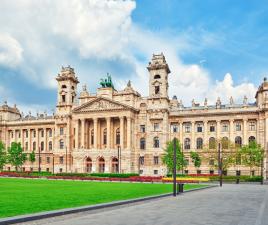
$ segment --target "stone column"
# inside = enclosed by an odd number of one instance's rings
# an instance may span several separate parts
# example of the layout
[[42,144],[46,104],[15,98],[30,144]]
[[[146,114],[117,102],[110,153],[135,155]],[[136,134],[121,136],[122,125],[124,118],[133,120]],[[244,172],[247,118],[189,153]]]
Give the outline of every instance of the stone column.
[[23,131],[25,130],[21,129],[20,130],[21,140],[21,144],[25,152],[25,148],[24,137],[24,132]]
[[124,117],[120,117],[120,141],[121,149],[125,148],[124,147]]
[[81,148],[85,148],[85,119],[81,119]]
[[204,120],[204,141],[203,145],[206,145],[208,142],[208,121],[206,120]]
[[32,140],[31,133],[31,129],[27,129],[28,133],[28,140],[27,138],[28,142],[28,146],[29,146],[28,148],[31,152],[33,150],[32,147]]
[[75,127],[75,148],[78,149],[79,149],[79,120],[80,119],[76,120]]
[[260,143],[259,132],[260,134],[259,129],[260,129],[259,126],[260,128],[259,123],[259,119],[257,119],[256,122],[256,139],[257,143]]
[[196,147],[195,132],[196,131],[195,128],[195,122],[191,122],[191,149],[195,149]]
[[233,143],[234,141],[234,136],[233,138],[234,132],[234,120],[231,119],[230,121],[229,119],[230,127],[229,133],[230,131],[230,136],[229,139],[230,137],[230,142]]
[[132,134],[131,129],[131,118],[129,117],[127,117],[127,149],[131,149],[131,135],[132,137],[131,132]]
[[96,150],[98,145],[97,142],[98,126],[98,118],[95,118],[93,119],[94,123],[94,147]]
[[[38,151],[39,151],[40,145],[40,144],[39,141],[40,143],[39,136],[39,130],[37,129],[35,129],[36,133],[36,146]],[[41,149],[40,150],[41,152]]]
[[220,131],[221,127],[221,121],[219,120],[215,121],[217,122],[216,135],[217,140],[220,140],[220,136],[221,130]]
[[44,151],[47,151],[47,130],[48,129],[44,128]]
[[244,146],[246,144],[248,144],[248,139],[247,135],[248,137],[247,132],[247,119],[244,119],[243,122],[243,142]]
[[107,149],[110,149],[111,147],[111,118],[109,117],[106,118],[107,126]]

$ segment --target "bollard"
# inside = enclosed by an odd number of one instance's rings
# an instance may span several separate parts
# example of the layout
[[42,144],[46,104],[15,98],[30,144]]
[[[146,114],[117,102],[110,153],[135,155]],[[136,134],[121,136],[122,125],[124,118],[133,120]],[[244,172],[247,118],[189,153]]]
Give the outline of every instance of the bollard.
[[179,188],[180,188],[179,192],[182,193],[184,192],[184,184],[180,184]]
[[238,177],[236,180],[236,184],[239,184],[240,180]]
[[177,196],[180,192],[180,183],[177,183]]

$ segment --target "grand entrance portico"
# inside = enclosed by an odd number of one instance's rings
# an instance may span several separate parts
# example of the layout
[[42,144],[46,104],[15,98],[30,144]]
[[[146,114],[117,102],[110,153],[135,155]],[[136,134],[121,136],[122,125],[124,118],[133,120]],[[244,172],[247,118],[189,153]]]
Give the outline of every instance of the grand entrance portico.
[[[78,165],[73,169],[77,172],[81,172],[81,168],[87,168],[86,165],[82,167],[81,164],[81,154],[92,160],[91,172],[99,172],[99,170],[106,172],[118,172],[118,161],[124,159],[121,170],[125,172],[131,172],[130,164],[131,156],[136,154],[131,154],[134,150],[133,146],[134,142],[133,121],[136,110],[128,106],[107,98],[99,97],[82,105],[74,110],[73,119],[74,136],[73,140],[74,156],[77,152],[77,157],[74,157],[74,165]],[[118,148],[120,148],[122,159],[119,159],[118,152]]]

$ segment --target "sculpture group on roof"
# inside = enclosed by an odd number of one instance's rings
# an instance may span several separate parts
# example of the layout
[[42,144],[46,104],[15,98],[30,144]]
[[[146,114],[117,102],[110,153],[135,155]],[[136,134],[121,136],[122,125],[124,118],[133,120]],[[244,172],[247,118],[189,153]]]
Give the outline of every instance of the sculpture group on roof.
[[100,84],[103,88],[107,87],[111,87],[114,88],[114,84],[113,86],[111,75],[110,76],[108,72],[107,74],[107,78],[105,79],[102,78],[100,82]]

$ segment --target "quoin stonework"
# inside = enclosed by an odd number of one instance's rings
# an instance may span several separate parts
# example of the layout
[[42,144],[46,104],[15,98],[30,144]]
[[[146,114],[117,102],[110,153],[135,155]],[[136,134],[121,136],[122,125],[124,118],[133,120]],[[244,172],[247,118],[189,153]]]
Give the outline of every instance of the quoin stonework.
[[[0,137],[7,147],[13,142],[20,142],[27,153],[35,151],[37,160],[33,164],[27,161],[23,167],[25,171],[38,170],[40,157],[40,167],[42,171],[58,172],[102,172],[139,173],[143,175],[164,175],[168,172],[161,160],[167,142],[175,137],[179,139],[183,146],[184,153],[187,159],[190,151],[197,151],[202,153],[204,146],[209,146],[210,142],[224,138],[234,143],[242,145],[254,140],[261,144],[267,153],[268,145],[268,81],[264,80],[257,91],[255,103],[248,103],[246,96],[241,104],[236,104],[231,97],[229,104],[222,104],[219,98],[214,105],[208,105],[207,100],[201,105],[193,101],[191,107],[186,107],[174,96],[171,100],[168,95],[168,78],[170,70],[163,54],[153,56],[147,67],[149,83],[149,97],[144,97],[134,90],[129,81],[124,90],[115,90],[112,85],[99,87],[96,94],[90,94],[85,85],[78,97],[77,92],[77,86],[79,82],[73,68],[64,66],[56,78],[58,85],[56,110],[54,116],[49,116],[45,113],[34,116],[30,114],[24,116],[16,106],[10,107],[6,103],[0,107]],[[213,173],[208,160],[202,163],[199,173]],[[197,171],[189,158],[189,167],[184,169],[189,173],[196,173]],[[239,170],[243,171],[243,167],[230,168],[230,173]],[[15,170],[10,165],[6,165],[5,170]],[[257,170],[245,172],[257,174],[261,171]],[[268,174],[266,171],[267,160],[264,163],[266,178]]]

